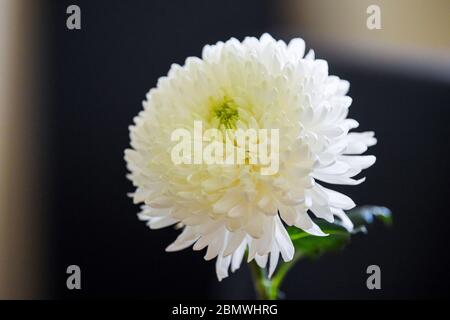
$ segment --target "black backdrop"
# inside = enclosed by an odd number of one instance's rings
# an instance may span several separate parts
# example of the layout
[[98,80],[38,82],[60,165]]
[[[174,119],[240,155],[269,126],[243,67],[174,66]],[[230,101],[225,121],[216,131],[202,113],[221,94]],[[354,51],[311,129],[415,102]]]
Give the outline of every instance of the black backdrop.
[[[46,190],[47,208],[44,221],[48,221],[48,289],[52,298],[89,298],[118,297],[141,298],[253,298],[253,293],[247,268],[243,265],[238,272],[220,283],[215,279],[214,262],[203,262],[203,254],[189,250],[176,253],[165,253],[164,249],[175,237],[178,232],[170,229],[151,231],[135,217],[138,209],[126,195],[133,188],[127,179],[123,153],[129,142],[128,127],[140,109],[146,92],[155,85],[158,77],[166,74],[172,62],[182,63],[187,56],[200,55],[202,45],[234,37],[240,39],[248,35],[258,36],[267,31],[278,37],[288,40],[275,9],[275,1],[78,1],[45,1],[47,18],[43,69],[47,71],[46,103],[43,109],[46,138],[42,143],[48,156],[43,186]],[[289,298],[376,298],[437,298],[448,296],[448,241],[447,236],[448,154],[450,90],[448,84],[393,74],[382,68],[364,68],[342,63],[330,56],[323,56],[318,52],[319,56],[329,60],[331,72],[351,81],[350,94],[354,101],[350,115],[361,123],[361,130],[375,130],[379,143],[370,151],[377,156],[377,164],[366,172],[368,179],[362,186],[343,188],[358,204],[379,204],[389,206],[394,214],[394,227],[389,230],[376,224],[366,236],[358,236],[341,254],[325,256],[319,260],[299,263],[289,276],[284,288]],[[71,4],[80,5],[82,13],[82,31],[69,31],[66,27],[66,7]],[[380,265],[382,273],[382,291],[369,291],[366,287],[366,267],[371,264]],[[76,264],[82,268],[82,291],[66,290],[66,266]]]

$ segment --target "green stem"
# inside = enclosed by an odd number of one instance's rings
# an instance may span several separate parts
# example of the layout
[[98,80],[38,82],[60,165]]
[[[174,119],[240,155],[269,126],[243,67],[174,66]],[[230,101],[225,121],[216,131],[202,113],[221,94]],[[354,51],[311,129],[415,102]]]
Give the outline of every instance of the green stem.
[[296,253],[291,261],[287,262],[282,262],[277,270],[271,279],[267,278],[267,274],[265,269],[259,267],[254,260],[250,263],[250,267],[252,275],[253,281],[257,295],[258,300],[277,300],[279,297],[279,290],[282,283],[285,277],[288,272],[296,262],[300,259],[301,255]]
[[259,267],[254,260],[249,264],[249,266],[251,271],[253,282],[257,296],[258,301],[259,300],[268,300],[269,298],[267,290],[265,284],[266,279],[265,270]]

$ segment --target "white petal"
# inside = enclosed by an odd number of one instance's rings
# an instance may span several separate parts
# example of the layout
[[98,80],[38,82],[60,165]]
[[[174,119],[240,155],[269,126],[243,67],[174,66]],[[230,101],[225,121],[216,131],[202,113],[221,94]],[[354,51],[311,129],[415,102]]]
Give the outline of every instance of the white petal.
[[[170,217],[153,217],[147,222],[148,226],[152,229],[158,229],[162,228],[178,223],[179,221],[174,219]],[[141,215],[140,218],[142,217]]]
[[269,276],[269,278],[271,278],[277,266],[279,258],[279,251],[277,246],[274,246],[271,251],[270,256]]
[[237,231],[239,232],[234,232],[229,235],[228,243],[224,251],[223,256],[227,256],[231,254],[237,250],[241,245],[244,240],[246,234],[242,231]]
[[345,210],[347,210],[351,209],[356,206],[352,199],[345,195],[336,191],[329,189],[326,188],[317,184],[317,186],[327,194],[328,200],[330,205],[337,208],[341,208]]
[[257,255],[255,256],[255,260],[257,264],[260,268],[265,268],[267,264],[268,259],[268,255],[261,256]]
[[312,220],[307,213],[303,213],[305,214],[300,214],[295,226],[305,231],[306,232],[315,236],[326,236],[329,234],[325,234]]
[[276,216],[275,219],[275,237],[279,247],[279,249],[284,261],[289,261],[293,259],[294,254],[295,250],[291,240],[279,217]]
[[336,210],[334,214],[340,218],[342,226],[350,232],[352,231],[354,226],[353,223],[348,217],[343,210],[338,210],[340,209]]
[[219,281],[220,281],[225,278],[228,277],[228,271],[230,264],[231,260],[231,256],[225,257],[223,257],[219,256],[216,260],[216,273]]
[[232,263],[231,268],[232,272],[236,271],[239,268],[244,256],[247,245],[247,241],[243,241],[232,256]]

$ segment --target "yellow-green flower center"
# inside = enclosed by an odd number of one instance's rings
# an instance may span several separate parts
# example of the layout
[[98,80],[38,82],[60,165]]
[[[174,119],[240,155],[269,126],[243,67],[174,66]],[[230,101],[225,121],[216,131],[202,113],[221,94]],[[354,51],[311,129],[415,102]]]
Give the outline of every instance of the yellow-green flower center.
[[227,129],[235,129],[236,127],[236,122],[239,118],[239,115],[236,104],[232,101],[231,100],[227,100],[221,104],[217,107],[213,109],[213,113],[215,117],[219,120],[219,126],[223,126]]

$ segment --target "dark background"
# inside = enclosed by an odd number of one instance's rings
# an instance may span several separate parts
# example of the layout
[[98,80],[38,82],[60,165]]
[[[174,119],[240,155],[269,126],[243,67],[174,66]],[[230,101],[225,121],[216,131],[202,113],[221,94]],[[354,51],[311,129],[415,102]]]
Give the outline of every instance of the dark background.
[[[43,108],[45,132],[44,150],[48,160],[45,167],[46,215],[48,234],[48,288],[51,298],[253,298],[254,294],[246,265],[219,284],[216,279],[213,262],[205,262],[202,254],[189,249],[175,253],[165,253],[164,248],[175,238],[178,231],[167,229],[151,231],[135,217],[138,209],[126,195],[134,189],[125,177],[126,171],[123,153],[129,144],[128,127],[139,111],[146,92],[155,85],[158,77],[165,75],[173,62],[181,64],[187,56],[200,56],[203,45],[234,37],[240,40],[249,35],[256,36],[268,31],[276,38],[288,40],[292,36],[302,36],[302,31],[294,33],[283,27],[274,1],[79,1],[47,1],[45,49],[43,64],[47,102]],[[341,254],[330,254],[317,261],[300,262],[287,278],[284,289],[290,299],[395,299],[448,297],[449,277],[447,205],[449,190],[448,155],[450,90],[448,83],[409,76],[385,70],[382,65],[367,67],[344,62],[335,56],[316,53],[330,62],[330,72],[350,81],[353,104],[349,115],[361,123],[360,131],[375,130],[379,143],[369,151],[377,157],[377,163],[366,172],[368,180],[360,186],[341,188],[359,204],[378,204],[392,208],[395,225],[389,229],[375,224],[366,235],[358,235]],[[69,31],[65,26],[67,16],[64,12],[70,3],[80,5],[82,12],[82,31]],[[80,265],[82,272],[82,291],[66,290],[66,267],[72,264]],[[372,264],[380,265],[382,273],[382,290],[369,291],[366,287],[366,267]]]

